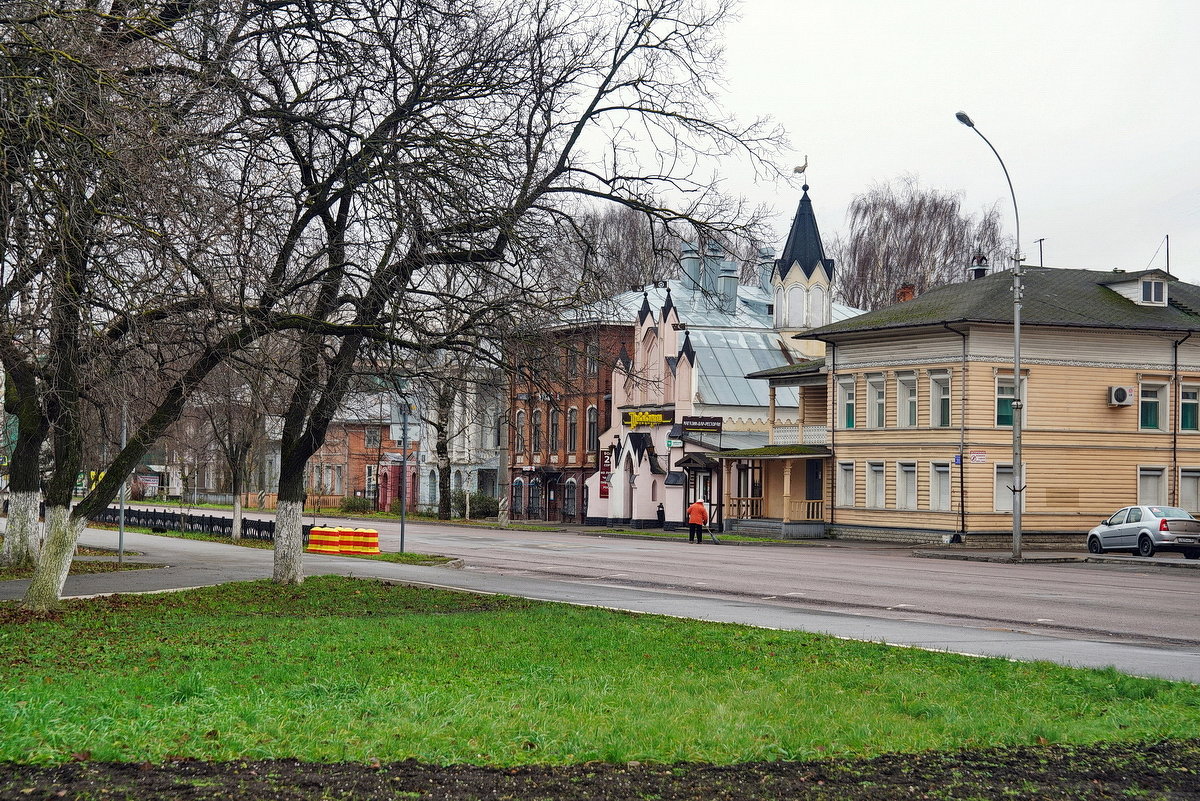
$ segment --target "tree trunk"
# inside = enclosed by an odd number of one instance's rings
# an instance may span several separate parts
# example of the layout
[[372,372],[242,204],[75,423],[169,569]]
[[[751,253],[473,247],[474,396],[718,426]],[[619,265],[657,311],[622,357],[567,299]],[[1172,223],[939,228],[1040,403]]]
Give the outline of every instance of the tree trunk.
[[235,467],[232,479],[233,503],[233,515],[231,525],[231,539],[236,542],[241,539],[243,514],[243,490],[244,482],[241,467]]
[[304,462],[295,463],[282,459],[279,483],[274,546],[275,550],[274,558],[273,581],[282,584],[301,584],[304,578],[303,567]]
[[11,567],[32,567],[37,563],[41,549],[41,538],[39,508],[40,491],[10,491],[8,517],[3,546],[2,564]]
[[36,571],[23,599],[22,608],[36,612],[47,612],[60,606],[60,596],[68,574],[79,536],[86,524],[85,518],[72,518],[69,507],[58,505],[47,506],[46,515],[46,539],[40,562],[40,569]]

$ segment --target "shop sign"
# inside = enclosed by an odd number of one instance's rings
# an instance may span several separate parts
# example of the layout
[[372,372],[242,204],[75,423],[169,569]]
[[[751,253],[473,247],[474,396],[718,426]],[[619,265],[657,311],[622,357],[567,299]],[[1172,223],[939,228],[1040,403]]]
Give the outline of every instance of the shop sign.
[[622,424],[629,428],[635,428],[641,426],[654,426],[674,423],[674,412],[648,411],[628,411],[623,413]]
[[600,453],[599,488],[599,498],[609,498],[611,469],[612,467],[612,450],[606,449]]
[[695,416],[683,416],[681,420],[683,431],[711,433],[721,433],[723,429],[723,418],[719,417]]

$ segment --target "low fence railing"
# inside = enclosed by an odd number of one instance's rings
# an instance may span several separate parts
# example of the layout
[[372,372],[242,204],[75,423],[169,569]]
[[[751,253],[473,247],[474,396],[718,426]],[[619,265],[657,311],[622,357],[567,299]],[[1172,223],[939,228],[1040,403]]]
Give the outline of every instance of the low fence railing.
[[[161,511],[127,507],[124,513],[126,526],[146,528],[159,531],[179,531],[187,533],[201,533],[232,537],[232,518],[223,516],[190,514],[174,511]],[[243,517],[241,537],[273,542],[276,525],[275,520],[262,520]],[[119,524],[120,512],[119,507],[109,507],[93,518],[93,522],[114,526]],[[303,525],[305,543],[312,525]]]

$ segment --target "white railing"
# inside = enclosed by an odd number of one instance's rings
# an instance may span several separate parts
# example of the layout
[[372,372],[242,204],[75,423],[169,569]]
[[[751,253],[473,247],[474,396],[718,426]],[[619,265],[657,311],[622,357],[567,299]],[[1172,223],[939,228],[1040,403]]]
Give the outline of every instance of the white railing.
[[790,445],[799,443],[799,427],[795,425],[777,425],[774,429],[774,435],[773,440],[775,445]]
[[825,445],[829,443],[828,426],[803,426],[803,444],[808,445]]

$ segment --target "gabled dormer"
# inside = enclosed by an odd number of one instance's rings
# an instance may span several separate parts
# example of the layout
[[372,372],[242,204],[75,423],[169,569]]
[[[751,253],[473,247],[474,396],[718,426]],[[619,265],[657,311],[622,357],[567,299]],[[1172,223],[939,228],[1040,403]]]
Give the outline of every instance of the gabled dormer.
[[1168,273],[1159,269],[1154,269],[1129,273],[1119,270],[1113,270],[1113,279],[1103,282],[1108,288],[1139,305],[1145,306],[1166,307],[1169,302],[1169,283],[1175,279]]

